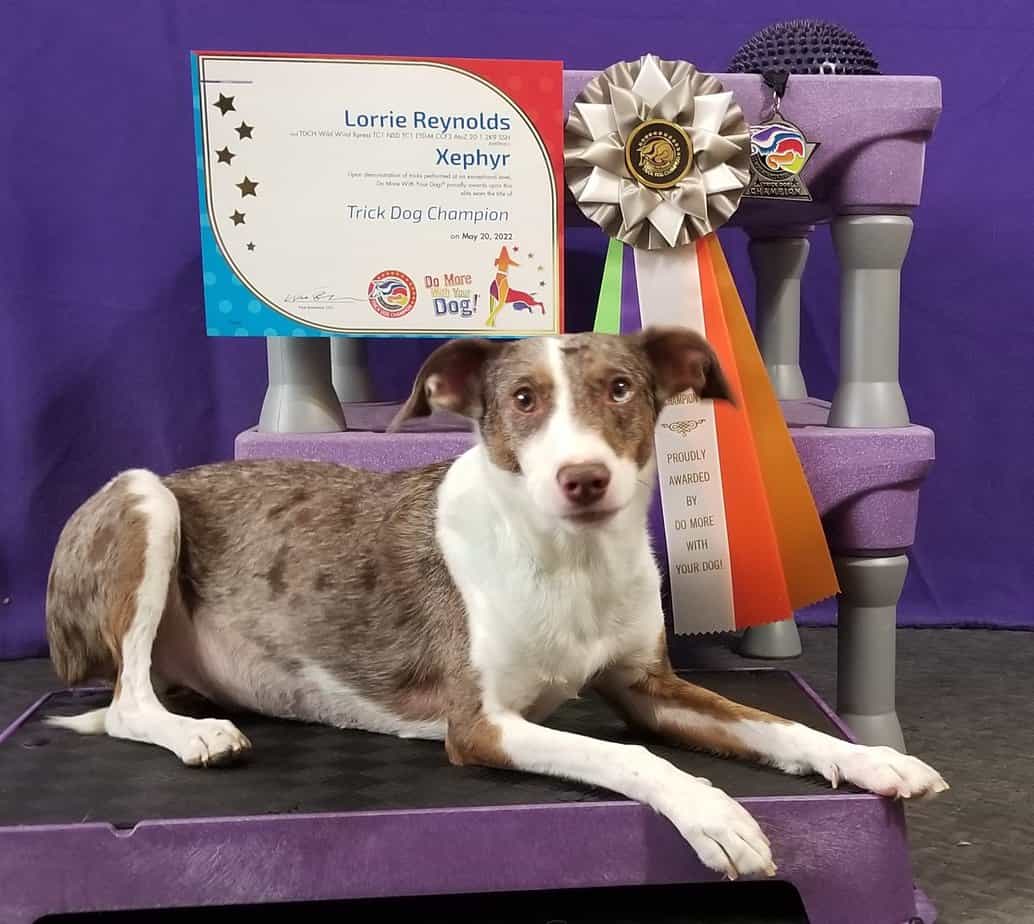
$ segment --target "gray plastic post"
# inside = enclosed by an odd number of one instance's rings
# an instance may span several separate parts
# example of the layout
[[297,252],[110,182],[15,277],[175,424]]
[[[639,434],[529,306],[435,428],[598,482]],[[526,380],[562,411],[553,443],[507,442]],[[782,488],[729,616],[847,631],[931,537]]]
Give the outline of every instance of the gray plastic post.
[[800,365],[800,308],[801,279],[810,247],[806,237],[783,237],[779,238],[756,238],[751,240],[748,250],[756,282],[756,300],[760,350],[777,397],[785,401],[807,398],[806,385]]
[[[776,397],[783,400],[799,400],[807,397],[806,385],[800,365],[800,303],[801,279],[810,248],[805,228],[800,235],[765,236],[764,230],[750,240],[748,250],[755,279],[759,345]],[[796,622],[791,618],[745,630],[738,645],[739,654],[751,658],[781,660],[797,658],[803,651]]]
[[836,218],[832,226],[833,239],[841,267],[840,305],[841,309],[840,374],[829,417],[830,427],[875,428],[908,426],[910,418],[898,377],[899,363],[900,274],[912,234],[912,220],[905,215],[849,215]]
[[886,745],[905,751],[901,727],[895,710],[897,605],[908,568],[906,555],[879,558],[837,557],[835,563],[841,591],[838,601],[838,656],[837,667],[838,713],[863,744]]
[[337,337],[331,340],[331,369],[332,383],[339,400],[343,404],[373,401],[373,388],[369,373],[366,342],[358,338]]
[[262,432],[296,433],[307,432],[332,432],[345,430],[345,417],[331,380],[330,346],[328,338],[267,337],[267,350],[269,383],[262,407],[258,429]]
[[738,646],[738,652],[745,657],[761,659],[778,660],[792,659],[800,656],[802,652],[801,640],[795,621],[791,618],[759,626],[751,627],[745,630]]

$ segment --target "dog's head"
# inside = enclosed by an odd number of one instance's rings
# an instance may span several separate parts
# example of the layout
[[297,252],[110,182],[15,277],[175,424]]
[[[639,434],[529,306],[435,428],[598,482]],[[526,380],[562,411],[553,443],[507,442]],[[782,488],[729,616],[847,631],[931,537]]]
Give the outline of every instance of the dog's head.
[[631,335],[580,334],[502,342],[483,339],[456,339],[439,348],[423,363],[409,399],[394,421],[393,430],[408,418],[446,409],[475,419],[489,460],[525,489],[534,508],[549,520],[576,528],[606,521],[633,501],[644,469],[652,462],[654,427],[666,400],[690,390],[701,398],[732,400],[729,388],[713,350],[699,334],[684,328],[650,328]]

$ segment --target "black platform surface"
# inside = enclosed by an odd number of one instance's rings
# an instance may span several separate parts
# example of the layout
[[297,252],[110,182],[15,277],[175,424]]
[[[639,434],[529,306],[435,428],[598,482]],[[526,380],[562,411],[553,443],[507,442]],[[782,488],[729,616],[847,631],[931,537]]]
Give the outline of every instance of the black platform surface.
[[[197,769],[183,767],[171,753],[157,747],[52,728],[41,722],[44,714],[71,715],[106,704],[108,693],[56,693],[0,746],[0,825],[105,822],[128,828],[141,820],[550,803],[615,799],[611,792],[515,772],[450,766],[442,744],[265,719],[254,715],[227,715],[203,703],[186,703],[177,712],[232,718],[254,745],[246,762],[227,768]],[[819,778],[792,778],[775,770],[668,747],[635,736],[596,698],[591,696],[565,705],[548,725],[613,741],[642,743],[691,774],[709,779],[735,797],[829,794],[828,784]],[[788,672],[776,670],[690,672],[687,679],[741,702],[841,737],[840,731]],[[5,716],[0,729],[15,718]],[[858,791],[842,786],[840,794]]]

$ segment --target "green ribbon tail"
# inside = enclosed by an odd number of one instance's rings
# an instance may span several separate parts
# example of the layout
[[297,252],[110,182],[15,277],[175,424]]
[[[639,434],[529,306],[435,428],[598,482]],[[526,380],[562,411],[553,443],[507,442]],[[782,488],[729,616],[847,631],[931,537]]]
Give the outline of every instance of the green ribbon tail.
[[623,251],[625,245],[616,239],[610,239],[605,260],[593,331],[599,333],[618,334],[620,329]]

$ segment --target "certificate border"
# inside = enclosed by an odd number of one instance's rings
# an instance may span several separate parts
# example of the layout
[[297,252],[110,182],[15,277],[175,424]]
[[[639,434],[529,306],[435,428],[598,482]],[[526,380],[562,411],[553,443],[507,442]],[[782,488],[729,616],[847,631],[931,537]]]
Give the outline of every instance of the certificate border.
[[[559,225],[561,215],[556,172],[549,150],[537,126],[521,105],[488,79],[454,62],[481,60],[503,63],[506,59],[448,59],[396,56],[195,51],[191,54],[196,60],[197,106],[200,125],[199,154],[205,205],[208,215],[208,226],[220,254],[243,286],[277,315],[321,334],[361,338],[388,337],[475,337],[509,339],[558,334],[564,330],[565,311],[562,272],[562,244]],[[343,327],[316,324],[310,319],[293,314],[276,304],[261,292],[248,278],[225,246],[216,220],[212,196],[208,134],[209,115],[204,100],[205,85],[211,81],[206,80],[205,63],[220,60],[301,62],[305,63],[380,64],[407,66],[431,66],[455,72],[477,81],[507,102],[519,115],[531,131],[546,165],[551,199],[551,242],[552,272],[556,307],[553,327],[513,330],[486,329],[410,328],[398,332],[383,328]],[[540,63],[520,58],[521,63]],[[544,64],[559,63],[543,60]]]

